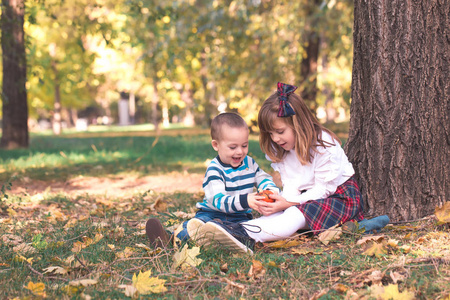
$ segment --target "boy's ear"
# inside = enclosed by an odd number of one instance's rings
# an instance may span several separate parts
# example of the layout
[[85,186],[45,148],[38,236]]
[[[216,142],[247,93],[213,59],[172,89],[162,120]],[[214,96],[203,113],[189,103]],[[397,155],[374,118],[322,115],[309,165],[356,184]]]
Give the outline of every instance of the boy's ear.
[[218,151],[218,141],[213,139],[211,142],[211,144],[214,150],[217,151]]

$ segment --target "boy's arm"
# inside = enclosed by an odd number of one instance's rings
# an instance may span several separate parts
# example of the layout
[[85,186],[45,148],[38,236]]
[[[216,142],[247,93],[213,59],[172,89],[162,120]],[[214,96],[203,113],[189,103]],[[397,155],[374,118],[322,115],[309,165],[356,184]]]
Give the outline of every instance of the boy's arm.
[[217,170],[212,169],[208,169],[204,179],[203,187],[205,194],[205,198],[202,204],[207,206],[208,208],[220,211],[226,213],[241,212],[250,209],[247,198],[248,198],[248,194],[244,194],[232,196],[226,191],[225,179],[221,173]]
[[253,162],[255,170],[255,179],[257,186],[258,191],[265,190],[271,190],[279,194],[280,190],[276,185],[273,180],[272,176],[271,176],[260,168],[258,164],[253,160]]

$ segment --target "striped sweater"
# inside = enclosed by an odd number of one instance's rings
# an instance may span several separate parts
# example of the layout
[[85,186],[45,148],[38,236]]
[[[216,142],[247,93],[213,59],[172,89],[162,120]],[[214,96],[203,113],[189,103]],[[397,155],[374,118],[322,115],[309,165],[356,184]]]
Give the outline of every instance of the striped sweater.
[[203,187],[205,194],[203,201],[196,204],[196,208],[208,211],[218,211],[226,213],[250,213],[251,209],[248,205],[247,197],[249,193],[253,193],[255,187],[259,190],[269,189],[279,191],[278,187],[274,183],[271,176],[259,168],[258,164],[250,156],[246,156],[240,166],[235,168],[228,164],[224,164],[217,155],[211,162],[207,168],[203,183]]

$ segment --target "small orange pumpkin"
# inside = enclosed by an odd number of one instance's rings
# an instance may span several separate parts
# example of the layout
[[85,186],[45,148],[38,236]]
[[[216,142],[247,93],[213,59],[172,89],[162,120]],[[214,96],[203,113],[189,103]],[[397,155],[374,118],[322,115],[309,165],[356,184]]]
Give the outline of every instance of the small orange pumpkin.
[[274,193],[270,190],[264,190],[260,192],[255,195],[262,196],[266,197],[265,198],[261,200],[266,202],[270,202],[272,203],[276,201],[268,196],[271,194],[272,194]]

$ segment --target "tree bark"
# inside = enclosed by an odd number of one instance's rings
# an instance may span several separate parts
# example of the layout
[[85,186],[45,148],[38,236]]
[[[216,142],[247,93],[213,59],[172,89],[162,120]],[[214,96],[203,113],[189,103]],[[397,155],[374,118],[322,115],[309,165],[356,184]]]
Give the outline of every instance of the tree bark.
[[1,30],[2,60],[3,64],[2,99],[3,104],[2,109],[2,135],[0,143],[1,147],[8,149],[20,148],[29,146],[28,117],[28,113],[26,83],[26,58],[24,42],[24,31],[23,27],[24,21],[24,0],[2,0]]
[[355,167],[356,175],[361,187],[367,216],[386,214],[394,221],[415,219],[433,214],[436,206],[441,205],[449,199],[449,147],[450,143],[449,100],[450,33],[449,20],[450,5],[448,0],[430,0],[424,1],[402,0],[355,0],[354,23],[354,55],[352,81],[352,97],[349,139],[345,147],[349,158]]

